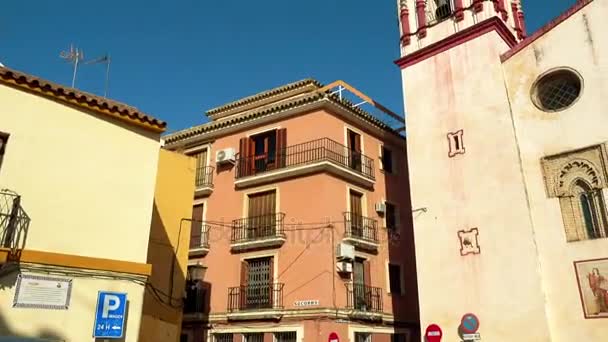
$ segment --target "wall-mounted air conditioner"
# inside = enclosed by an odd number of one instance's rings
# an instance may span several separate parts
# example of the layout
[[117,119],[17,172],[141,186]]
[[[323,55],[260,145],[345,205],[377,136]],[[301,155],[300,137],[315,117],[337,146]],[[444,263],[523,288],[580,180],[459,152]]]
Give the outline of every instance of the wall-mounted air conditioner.
[[349,262],[343,261],[337,263],[337,271],[340,273],[352,273],[353,269],[352,264]]
[[235,160],[236,153],[234,148],[224,148],[226,149],[218,150],[216,153],[216,164],[235,163],[236,159]]
[[342,243],[337,244],[336,257],[339,261],[348,260],[353,260],[355,257],[355,250],[354,246],[346,243]]
[[375,204],[375,211],[379,214],[384,214],[386,210],[386,206],[384,202],[379,202]]

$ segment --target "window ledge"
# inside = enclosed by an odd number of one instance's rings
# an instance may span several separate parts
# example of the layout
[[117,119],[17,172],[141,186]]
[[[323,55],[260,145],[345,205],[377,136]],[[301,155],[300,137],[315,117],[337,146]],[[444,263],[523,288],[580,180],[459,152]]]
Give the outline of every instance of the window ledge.
[[239,252],[254,249],[266,248],[279,247],[283,245],[286,240],[286,236],[271,236],[273,237],[268,237],[261,239],[252,240],[248,241],[236,242],[231,243],[231,250],[234,252]]
[[195,190],[195,195],[194,193],[195,198],[198,197],[208,196],[212,193],[214,189],[213,185],[204,185],[206,186],[197,187]]
[[258,320],[280,320],[283,315],[283,309],[259,309],[257,310],[248,310],[229,313],[227,315],[227,319],[230,321],[235,321]]
[[358,310],[353,310],[348,313],[348,315],[351,319],[355,319],[369,321],[375,321],[373,322],[382,321],[383,317],[382,312],[377,312]]
[[264,172],[254,175],[236,179],[234,184],[238,188],[244,188],[263,184],[276,182],[285,179],[321,172],[326,172],[348,180],[355,184],[368,188],[373,188],[375,181],[374,179],[356,172],[346,167],[344,167],[330,161],[322,161],[308,164],[282,168]]
[[375,252],[377,251],[379,247],[379,243],[377,242],[355,237],[345,237],[342,241],[350,244],[356,247],[361,249]]
[[203,256],[207,255],[209,251],[209,247],[208,245],[204,245],[196,248],[190,248],[189,251],[189,255],[190,257],[195,256]]

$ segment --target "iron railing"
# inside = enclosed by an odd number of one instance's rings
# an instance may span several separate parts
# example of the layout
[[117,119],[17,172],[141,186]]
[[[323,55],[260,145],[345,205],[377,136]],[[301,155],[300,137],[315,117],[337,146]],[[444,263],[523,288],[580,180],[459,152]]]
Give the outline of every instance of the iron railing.
[[272,213],[272,214],[250,217],[233,220],[232,227],[231,242],[234,243],[252,241],[272,237],[284,237],[284,213]]
[[209,226],[204,224],[200,226],[193,224],[192,228],[194,230],[191,235],[190,242],[190,249],[209,248]]
[[197,188],[209,187],[213,187],[213,176],[215,168],[212,166],[204,166],[202,167],[198,167],[196,173],[196,177],[195,184]]
[[237,159],[236,178],[251,176],[278,169],[308,164],[323,161],[328,161],[347,168],[368,178],[374,179],[374,160],[341,144],[328,138],[322,138],[311,141],[278,149],[273,154],[252,156],[245,157],[241,156]]
[[1,247],[14,249],[23,248],[30,222],[30,218],[21,205],[21,196],[10,190],[4,189],[0,191],[0,245]]
[[432,25],[436,23],[440,22],[450,17],[454,11],[453,3],[452,0],[426,0],[426,17],[427,25]]
[[194,313],[205,313],[205,302],[206,292],[204,288],[189,280],[186,283],[186,297],[184,303],[183,312],[187,314]]
[[382,289],[377,287],[373,287],[359,283],[351,283],[347,284],[347,308],[359,311],[376,312],[383,312]]
[[345,237],[350,238],[355,238],[372,242],[378,243],[378,236],[377,221],[374,219],[362,216],[356,213],[350,212],[344,212],[345,232]]
[[228,311],[232,312],[237,311],[268,309],[279,309],[283,308],[283,283],[271,283],[273,284],[255,285],[247,285],[229,288],[228,293]]

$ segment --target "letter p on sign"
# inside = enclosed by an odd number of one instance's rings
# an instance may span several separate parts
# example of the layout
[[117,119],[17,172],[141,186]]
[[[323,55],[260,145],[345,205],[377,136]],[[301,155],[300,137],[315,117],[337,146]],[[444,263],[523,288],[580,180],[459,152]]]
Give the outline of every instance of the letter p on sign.
[[120,306],[120,298],[115,295],[111,295],[107,294],[104,298],[102,310],[102,318],[108,318],[109,312],[118,309]]

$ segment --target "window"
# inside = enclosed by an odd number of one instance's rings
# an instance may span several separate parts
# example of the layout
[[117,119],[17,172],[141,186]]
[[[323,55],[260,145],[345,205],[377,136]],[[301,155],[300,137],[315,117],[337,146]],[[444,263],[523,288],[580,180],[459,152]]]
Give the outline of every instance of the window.
[[180,342],[189,342],[189,339],[187,334],[181,334],[180,337]]
[[191,226],[190,237],[190,249],[195,249],[200,248],[208,241],[204,241],[203,236],[203,225],[202,220],[203,222],[204,205],[200,204],[193,207]]
[[186,296],[183,309],[185,313],[205,313],[205,303],[206,291],[202,282],[188,279],[186,282]]
[[392,334],[391,338],[391,342],[406,342],[408,341],[407,336],[407,334],[403,333],[395,333],[397,334]]
[[401,294],[401,267],[398,265],[393,264],[389,264],[388,266],[389,276],[389,285],[390,293],[393,294]]
[[532,92],[532,99],[534,104],[540,109],[547,112],[553,112],[563,110],[571,106],[580,96],[582,85],[581,77],[574,71],[570,69],[559,69],[540,77],[535,83]]
[[604,191],[608,183],[604,161],[608,156],[603,146],[597,145],[578,150],[545,157],[542,161],[546,191],[550,199],[556,197],[559,201],[566,240],[569,242],[608,237],[608,221]]
[[6,133],[0,132],[0,168],[1,170],[3,158],[6,150],[6,146],[8,141],[9,135]]
[[381,155],[382,161],[382,166],[383,170],[389,173],[393,173],[394,172],[393,167],[393,160],[392,151],[386,147],[382,145],[382,157]]
[[355,342],[372,342],[371,334],[369,333],[364,333],[356,332],[355,335]]
[[212,342],[233,342],[233,334],[231,333],[223,333],[219,334],[213,334],[214,338],[214,341]]
[[273,279],[274,265],[272,257],[264,257],[262,258],[249,259],[244,261],[242,267],[241,282],[246,300],[245,301],[246,308],[269,308],[273,306]]
[[386,226],[387,230],[391,233],[393,233],[397,231],[397,213],[395,205],[391,204],[392,203],[385,202],[386,214],[385,213]]
[[296,342],[296,332],[294,331],[290,331],[292,332],[279,332],[274,334],[275,338],[275,342]]
[[271,130],[247,137],[241,138],[239,145],[239,157],[237,173],[237,177],[241,177],[248,176],[286,166],[286,156],[287,152],[286,139],[286,128]]
[[248,223],[246,226],[246,234],[248,239],[253,239],[267,237],[276,235],[277,218],[276,211],[276,193],[275,189],[270,191],[267,191],[248,195]]
[[347,129],[347,145],[349,153],[349,166],[353,169],[360,171],[362,170],[362,159],[361,152],[362,154],[361,141],[361,136],[353,131]]
[[191,156],[196,158],[196,178],[195,182],[197,187],[201,187],[210,184],[210,179],[211,175],[210,175],[207,167],[208,161],[207,163],[208,155],[208,151],[206,148]]
[[264,333],[253,333],[251,334],[245,334],[245,342],[264,342]]
[[448,144],[449,148],[448,155],[450,158],[455,156],[458,154],[464,154],[465,152],[464,144],[463,139],[463,130],[458,130],[460,131],[453,132],[449,132],[447,135],[449,146]]

